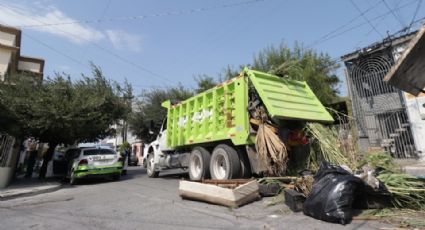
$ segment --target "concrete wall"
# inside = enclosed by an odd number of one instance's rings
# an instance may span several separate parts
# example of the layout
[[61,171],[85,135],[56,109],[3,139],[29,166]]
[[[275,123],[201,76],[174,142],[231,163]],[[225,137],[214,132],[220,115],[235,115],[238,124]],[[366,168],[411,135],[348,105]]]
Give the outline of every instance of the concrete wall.
[[0,48],[0,81],[2,81],[4,80],[4,76],[7,72],[9,64],[11,61],[12,53],[11,51],[6,49]]
[[406,108],[410,123],[415,145],[417,151],[420,151],[419,155],[420,159],[425,161],[425,104],[425,94],[421,94],[417,97],[404,92],[404,96],[406,103]]
[[40,73],[41,65],[38,63],[33,62],[25,61],[20,60],[18,63],[18,70],[27,71],[38,73]]
[[8,33],[1,31],[0,32],[0,43],[4,45],[11,46],[16,46],[16,35]]

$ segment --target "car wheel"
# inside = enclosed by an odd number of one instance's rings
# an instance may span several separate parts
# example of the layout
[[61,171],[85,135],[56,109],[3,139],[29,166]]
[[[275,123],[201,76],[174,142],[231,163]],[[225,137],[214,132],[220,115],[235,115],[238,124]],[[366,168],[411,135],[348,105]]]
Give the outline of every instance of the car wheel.
[[192,151],[189,158],[189,176],[191,180],[195,180],[208,179],[210,176],[210,170],[209,168],[211,156],[209,151],[202,147],[195,147]]
[[74,174],[74,172],[72,172],[70,178],[70,183],[71,185],[75,185],[77,183],[77,179]]
[[148,155],[147,162],[147,175],[152,178],[158,177],[159,173],[160,172],[155,171],[154,157],[153,153],[152,153]]
[[114,180],[112,181],[118,181],[119,180],[121,176],[119,174],[117,175],[113,175],[112,179]]
[[234,179],[240,177],[241,173],[241,163],[239,158],[238,153],[235,149],[225,144],[220,144],[214,148],[211,158],[210,167],[210,171],[212,179],[224,180],[229,179]]

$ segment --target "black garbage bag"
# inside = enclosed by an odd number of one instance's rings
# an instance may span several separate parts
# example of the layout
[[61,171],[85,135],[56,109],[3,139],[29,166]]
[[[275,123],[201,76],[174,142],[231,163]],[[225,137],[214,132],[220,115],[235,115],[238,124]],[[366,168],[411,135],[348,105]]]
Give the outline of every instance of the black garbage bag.
[[343,224],[344,225],[350,222],[352,218],[352,205],[357,196],[361,195],[365,185],[363,181],[341,167],[333,165],[327,162],[323,162],[314,178],[315,180],[310,194],[304,203],[303,208],[304,214],[324,221]]

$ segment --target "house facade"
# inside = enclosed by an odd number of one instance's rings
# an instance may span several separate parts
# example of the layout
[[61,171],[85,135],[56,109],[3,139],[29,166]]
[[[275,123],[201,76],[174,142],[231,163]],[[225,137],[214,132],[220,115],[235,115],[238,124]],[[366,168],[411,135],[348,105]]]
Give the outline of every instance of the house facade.
[[21,55],[21,38],[22,34],[21,30],[16,28],[0,25],[0,82],[4,82],[7,76],[19,73],[27,73],[37,81],[42,81],[43,77],[44,65],[45,61],[39,58],[24,56]]
[[425,95],[414,96],[404,92],[384,82],[384,78],[387,73],[406,49],[411,40],[417,32],[413,32],[396,37],[389,38],[341,57],[346,67],[347,89],[352,103],[353,115],[355,119],[358,133],[359,146],[361,150],[366,151],[372,150],[377,151],[386,151],[396,158],[419,158],[424,159],[425,149],[425,145],[423,139],[425,136],[425,114],[421,114],[421,109],[416,102],[425,100]]
[[[0,24],[0,84],[7,84],[7,77],[17,74],[24,74],[29,77],[35,82],[41,82],[43,78],[44,65],[45,61],[39,58],[24,56],[21,55],[21,39],[22,33],[20,29],[15,28],[3,25]],[[6,187],[10,182],[14,174],[16,163],[18,160],[20,148],[20,143],[17,143],[15,138],[5,133],[0,133],[0,187]]]

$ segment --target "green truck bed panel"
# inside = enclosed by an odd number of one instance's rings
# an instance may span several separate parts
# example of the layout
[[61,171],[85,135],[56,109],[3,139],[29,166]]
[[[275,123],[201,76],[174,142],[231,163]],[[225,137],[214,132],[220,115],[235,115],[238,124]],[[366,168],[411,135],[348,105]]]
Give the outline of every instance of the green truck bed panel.
[[245,70],[247,73],[259,95],[265,105],[270,116],[274,119],[291,119],[311,121],[330,122],[334,121],[331,115],[327,111],[314,94],[309,87],[306,82],[302,82],[288,79],[252,70]]
[[239,76],[220,84],[213,88],[196,95],[176,105],[171,105],[169,101],[164,102],[162,105],[168,109],[167,118],[167,145],[171,147],[176,147],[223,140],[231,140],[236,146],[250,143],[249,135],[248,98],[248,88],[251,81],[261,98],[272,118],[281,119],[292,119],[311,120],[327,122],[333,122],[332,118],[310,89],[305,82],[292,81],[284,79],[271,75],[256,71],[245,69]]

